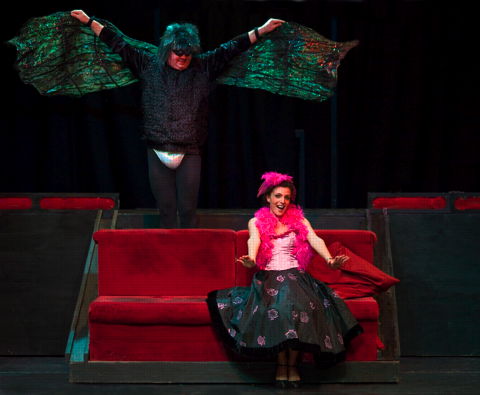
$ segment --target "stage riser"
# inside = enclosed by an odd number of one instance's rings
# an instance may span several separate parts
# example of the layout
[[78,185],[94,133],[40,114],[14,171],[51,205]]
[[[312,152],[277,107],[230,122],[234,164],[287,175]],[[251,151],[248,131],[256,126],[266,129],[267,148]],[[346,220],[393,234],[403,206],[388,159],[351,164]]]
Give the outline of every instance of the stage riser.
[[2,325],[0,325],[0,355],[63,355],[73,314],[97,212],[93,211],[59,212],[55,211],[45,212],[0,213],[0,308]]
[[402,280],[396,287],[401,349],[402,356],[480,356],[480,339],[478,335],[480,324],[480,236],[480,212],[460,213],[420,213],[412,214],[391,211],[390,216],[392,253],[394,262],[395,276]]

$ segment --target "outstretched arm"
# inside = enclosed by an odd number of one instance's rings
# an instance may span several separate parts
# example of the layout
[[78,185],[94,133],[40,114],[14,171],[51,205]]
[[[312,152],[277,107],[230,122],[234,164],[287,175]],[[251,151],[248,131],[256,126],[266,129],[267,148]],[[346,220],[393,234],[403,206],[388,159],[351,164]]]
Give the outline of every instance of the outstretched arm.
[[248,250],[248,254],[238,258],[236,262],[242,263],[245,267],[250,268],[256,265],[256,258],[260,244],[261,240],[260,239],[260,235],[255,223],[257,218],[250,219],[248,224],[249,234],[249,238],[247,242]]
[[96,20],[91,18],[82,10],[74,10],[70,13],[73,18],[78,19],[81,23],[89,25],[94,34],[98,37],[111,48],[113,52],[119,54],[126,63],[132,72],[138,77],[145,68],[148,61],[146,52],[138,49],[129,44],[122,36],[121,34],[118,34],[108,26],[105,26]]
[[324,241],[319,237],[315,233],[311,225],[307,219],[304,219],[304,223],[308,230],[307,239],[309,243],[312,247],[322,258],[326,260],[327,264],[333,269],[337,269],[343,265],[349,258],[345,255],[340,255],[333,257],[330,253]]
[[266,34],[274,30],[279,26],[285,22],[278,19],[269,19],[265,24],[246,33],[244,33],[221,45],[216,49],[203,54],[202,57],[206,60],[205,65],[211,79],[215,79],[223,72],[225,68],[234,57],[250,48],[252,44],[256,42],[261,35]]
[[285,21],[278,19],[269,19],[265,24],[260,27],[254,29],[250,31],[249,31],[248,35],[250,40],[250,43],[253,44],[257,41],[259,37],[270,32],[274,30],[283,24]]
[[82,10],[75,10],[71,11],[71,16],[77,19],[82,23],[84,24],[88,24],[90,22],[90,27],[95,34],[95,35],[99,36],[104,27],[101,23],[96,20],[92,20],[91,23],[90,21],[90,17]]

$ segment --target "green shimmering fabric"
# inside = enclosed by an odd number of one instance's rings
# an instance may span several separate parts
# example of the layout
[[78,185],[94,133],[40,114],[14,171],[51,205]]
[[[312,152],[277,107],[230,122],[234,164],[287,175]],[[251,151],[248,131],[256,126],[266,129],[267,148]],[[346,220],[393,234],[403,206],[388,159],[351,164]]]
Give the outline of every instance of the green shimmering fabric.
[[309,100],[322,101],[327,99],[333,94],[337,81],[337,71],[341,60],[351,48],[357,45],[359,41],[335,42],[327,39],[311,29],[292,22],[288,22],[269,34],[262,37],[257,44],[253,46],[247,51],[236,57],[230,68],[218,79],[221,83],[243,87],[263,89],[273,93]]
[[[54,95],[81,96],[89,93],[112,88],[125,86],[137,81],[131,72],[125,65],[119,55],[113,53],[109,47],[96,37],[89,27],[85,26],[67,12],[59,12],[48,16],[32,18],[23,26],[18,36],[8,42],[17,47],[17,57],[16,64],[21,80],[27,84],[32,84],[42,95]],[[125,39],[133,46],[152,52],[157,50],[156,46],[129,38],[122,34]],[[100,22],[118,31],[114,26],[105,21]]]
[[[118,55],[113,53],[109,47],[96,37],[90,29],[71,16],[69,12],[60,12],[47,16],[30,19],[22,28],[18,36],[8,42],[17,48],[16,66],[22,81],[33,85],[42,95],[55,95],[80,96],[93,92],[129,85],[137,80]],[[345,55],[358,42],[352,41],[343,43],[331,41],[310,29],[294,23],[287,23],[262,38],[247,51],[236,57],[228,68],[218,80],[219,83],[242,87],[266,90],[273,93],[309,100],[323,101],[333,94],[337,79],[337,70],[341,60]],[[98,20],[113,29],[134,47],[154,53],[158,50],[156,46],[127,37],[108,21]]]

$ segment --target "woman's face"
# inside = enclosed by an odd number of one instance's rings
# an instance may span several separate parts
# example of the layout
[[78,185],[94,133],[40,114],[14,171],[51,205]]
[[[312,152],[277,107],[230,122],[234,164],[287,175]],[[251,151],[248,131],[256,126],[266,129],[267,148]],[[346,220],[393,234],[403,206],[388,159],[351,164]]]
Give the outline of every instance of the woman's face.
[[286,187],[275,187],[270,194],[266,196],[266,199],[269,204],[270,211],[277,216],[282,216],[286,211],[291,201],[291,192],[290,188]]
[[174,50],[171,50],[167,60],[167,62],[169,66],[177,70],[184,70],[188,68],[192,59],[192,55],[183,53],[180,50],[177,54]]

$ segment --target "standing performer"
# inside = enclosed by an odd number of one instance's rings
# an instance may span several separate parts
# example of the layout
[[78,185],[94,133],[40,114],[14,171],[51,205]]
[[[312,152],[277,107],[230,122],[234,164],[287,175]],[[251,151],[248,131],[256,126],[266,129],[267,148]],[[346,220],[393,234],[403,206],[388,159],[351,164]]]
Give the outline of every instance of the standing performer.
[[313,352],[316,362],[331,364],[343,360],[345,352],[345,344],[353,337],[363,331],[341,298],[323,283],[310,276],[305,270],[316,251],[330,267],[339,269],[349,257],[343,255],[332,257],[323,240],[317,236],[300,208],[294,204],[296,189],[290,176],[269,171],[262,176],[263,182],[257,194],[264,199],[266,206],[257,211],[249,223],[248,255],[240,257],[238,261],[247,267],[258,266],[259,270],[254,276],[250,287],[238,287],[210,292],[207,299],[213,322],[226,342],[234,351],[246,356],[277,356],[276,384],[283,388],[288,384],[293,387],[300,386],[300,377],[297,367],[299,351]]
[[130,45],[122,36],[80,10],[74,10],[70,14],[82,23],[90,26],[93,32],[115,52],[120,55],[130,69],[143,83],[144,137],[148,147],[149,178],[151,187],[160,215],[160,227],[165,228],[176,228],[177,209],[181,228],[196,227],[196,212],[201,170],[201,148],[207,136],[208,96],[214,85],[216,79],[235,56],[246,50],[261,36],[274,30],[285,22],[277,19],[270,19],[262,26],[235,38],[212,51],[201,54],[199,33],[197,27],[188,23],[176,23],[169,25],[161,38],[157,54],[153,54]]
[[201,148],[207,136],[208,95],[215,83],[254,89],[261,89],[276,94],[319,102],[326,100],[334,94],[341,60],[359,41],[334,42],[309,28],[293,22],[271,19],[262,26],[235,38],[212,51],[200,54],[200,42],[197,28],[189,23],[173,24],[167,27],[158,47],[126,36],[110,22],[90,17],[81,10],[73,10],[30,19],[22,27],[18,35],[7,42],[17,48],[16,67],[23,82],[31,84],[44,96],[62,95],[80,97],[89,93],[126,86],[139,80],[143,83],[144,137],[147,142],[150,184],[160,212],[161,226],[167,228],[176,226],[177,210],[181,227],[194,227],[196,220],[196,210],[201,168]]

